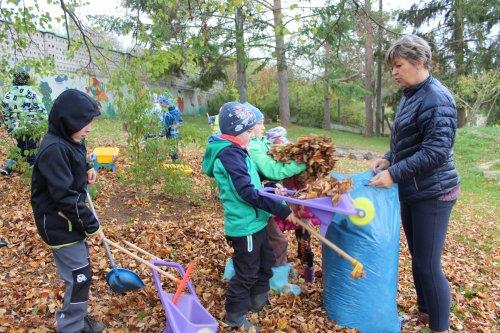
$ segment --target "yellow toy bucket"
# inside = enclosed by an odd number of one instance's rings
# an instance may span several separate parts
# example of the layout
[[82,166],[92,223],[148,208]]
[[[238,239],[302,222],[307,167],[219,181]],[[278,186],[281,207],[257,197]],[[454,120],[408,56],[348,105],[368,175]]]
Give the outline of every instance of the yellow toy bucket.
[[96,147],[93,151],[93,152],[96,157],[97,163],[104,164],[108,163],[112,163],[115,157],[117,156],[119,152],[119,148],[117,147]]

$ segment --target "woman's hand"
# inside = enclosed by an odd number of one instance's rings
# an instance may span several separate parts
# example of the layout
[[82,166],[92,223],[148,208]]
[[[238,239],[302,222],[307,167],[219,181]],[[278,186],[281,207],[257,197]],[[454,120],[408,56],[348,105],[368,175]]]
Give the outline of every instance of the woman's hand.
[[390,166],[390,162],[387,159],[381,158],[373,162],[371,166],[372,173],[375,175],[379,172],[383,170],[385,170]]
[[87,171],[87,180],[89,184],[94,184],[96,181],[97,177],[97,173],[94,168],[92,168]]
[[384,188],[390,188],[394,183],[394,182],[391,175],[390,175],[389,171],[385,170],[376,175],[372,178],[369,184],[375,187]]

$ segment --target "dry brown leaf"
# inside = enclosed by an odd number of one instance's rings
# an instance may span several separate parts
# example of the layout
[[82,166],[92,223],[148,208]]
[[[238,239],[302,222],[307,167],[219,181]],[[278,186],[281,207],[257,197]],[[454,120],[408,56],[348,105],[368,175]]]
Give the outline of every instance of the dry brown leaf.
[[277,145],[273,145],[269,151],[269,155],[278,161],[287,162],[294,160],[298,163],[303,163],[307,164],[307,169],[301,176],[307,181],[309,181],[326,176],[332,171],[335,165],[336,161],[334,157],[335,148],[332,139],[328,137],[318,136],[314,136],[301,136],[293,143]]
[[[225,261],[233,253],[224,236],[222,207],[209,186],[209,180],[198,171],[201,164],[202,152],[194,150],[188,153],[188,160],[195,173],[196,182],[205,199],[203,205],[194,207],[187,198],[169,197],[152,188],[146,193],[138,193],[136,189],[125,182],[120,182],[115,175],[105,172],[99,173],[98,181],[101,187],[95,203],[106,233],[112,238],[123,238],[168,261],[178,262],[185,266],[194,259],[198,259],[198,266],[192,276],[192,282],[203,305],[219,321],[219,333],[231,332],[223,323],[225,312],[224,308],[227,283],[221,280]],[[0,177],[0,238],[6,240],[10,246],[0,249],[0,332],[54,332],[54,316],[51,312],[60,306],[65,287],[58,277],[49,248],[39,239],[31,213],[29,184],[15,173],[12,177]],[[496,332],[500,299],[498,292],[498,271],[495,267],[500,251],[496,246],[485,250],[492,241],[492,231],[497,229],[498,214],[491,202],[485,202],[471,193],[463,193],[453,212],[443,256],[443,266],[452,290],[453,314],[451,318],[452,329],[459,332]],[[90,252],[94,276],[91,290],[90,309],[92,314],[107,325],[109,332],[159,332],[165,328],[165,317],[158,295],[152,283],[150,270],[139,264],[135,269],[147,285],[141,290],[121,296],[111,293],[104,277],[109,271],[109,263],[101,245],[91,243]],[[318,281],[313,284],[304,283],[302,279],[291,280],[302,288],[303,294],[298,297],[272,294],[271,299],[272,306],[249,319],[268,332],[308,333],[313,332],[354,332],[331,321],[322,307],[323,287],[321,280],[321,246],[313,242]],[[405,317],[402,332],[420,332],[425,328],[416,324],[416,298],[412,280],[411,263],[404,234],[401,233],[401,249],[398,285],[398,308]],[[367,164],[355,165],[343,158],[335,167],[343,172],[352,172],[367,168]],[[289,259],[299,269],[301,263],[295,259],[296,247],[295,236],[287,233],[289,241]],[[119,266],[127,268],[132,260],[118,253],[115,258]],[[164,291],[175,292],[176,284],[162,279]],[[324,184],[310,193],[316,195],[323,190],[330,192],[335,186]],[[5,161],[7,153],[0,144],[0,161]],[[6,134],[0,128],[0,142],[8,142]],[[118,163],[122,166],[129,164],[125,156],[120,156]],[[302,154],[297,147],[300,158],[308,158],[314,155]],[[186,241],[190,243],[191,251],[184,248]],[[172,274],[179,276],[177,271],[171,270]],[[346,190],[340,186],[339,192]]]

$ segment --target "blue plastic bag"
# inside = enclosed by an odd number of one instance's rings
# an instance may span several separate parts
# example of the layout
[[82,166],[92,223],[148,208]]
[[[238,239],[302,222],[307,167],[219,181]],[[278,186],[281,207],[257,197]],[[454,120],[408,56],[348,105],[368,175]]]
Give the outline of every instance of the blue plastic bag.
[[332,174],[336,179],[352,178],[355,187],[350,194],[352,198],[365,197],[371,200],[375,208],[375,216],[371,223],[364,226],[357,226],[351,223],[346,215],[336,214],[326,233],[325,237],[363,264],[367,276],[356,280],[351,277],[350,273],[353,268],[352,264],[342,258],[328,247],[323,245],[323,259],[324,307],[330,319],[345,327],[355,328],[364,333],[384,333],[401,332],[401,320],[398,315],[396,299],[397,293],[400,226],[400,208],[396,184],[390,189],[378,189],[372,186],[367,186],[368,181],[372,178],[371,171],[353,175]]

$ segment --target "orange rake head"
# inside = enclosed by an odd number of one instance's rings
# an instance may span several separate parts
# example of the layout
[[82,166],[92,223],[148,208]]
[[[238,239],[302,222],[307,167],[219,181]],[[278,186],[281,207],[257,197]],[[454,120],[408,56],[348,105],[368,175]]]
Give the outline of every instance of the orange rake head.
[[196,264],[195,262],[190,262],[187,267],[186,272],[183,278],[179,281],[177,289],[172,299],[172,304],[176,304],[181,295],[185,289],[186,287],[187,282],[189,281],[192,274],[195,268]]

